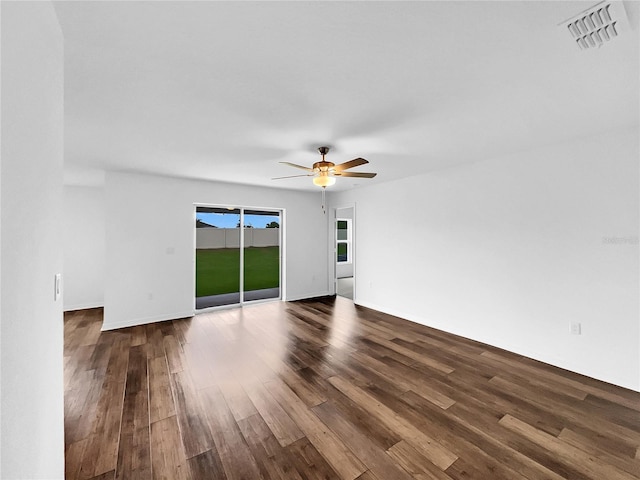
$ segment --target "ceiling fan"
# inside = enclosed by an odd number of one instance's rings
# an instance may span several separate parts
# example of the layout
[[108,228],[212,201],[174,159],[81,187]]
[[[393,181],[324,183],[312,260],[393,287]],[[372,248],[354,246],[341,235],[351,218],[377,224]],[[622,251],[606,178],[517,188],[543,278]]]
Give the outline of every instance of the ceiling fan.
[[348,169],[369,163],[366,159],[360,158],[356,158],[338,165],[325,160],[325,156],[331,148],[327,146],[320,146],[317,151],[322,155],[322,160],[314,163],[312,167],[308,167],[288,162],[279,162],[311,173],[273,178],[273,180],[308,176],[313,178],[312,180],[314,184],[323,188],[323,189],[336,183],[336,177],[374,178],[377,173],[357,172],[347,172]]

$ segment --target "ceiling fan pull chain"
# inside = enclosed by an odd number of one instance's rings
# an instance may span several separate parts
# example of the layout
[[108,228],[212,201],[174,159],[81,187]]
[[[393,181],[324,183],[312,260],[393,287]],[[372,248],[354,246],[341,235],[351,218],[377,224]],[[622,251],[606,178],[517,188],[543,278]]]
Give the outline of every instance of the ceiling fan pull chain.
[[326,214],[326,210],[325,206],[326,198],[325,194],[326,190],[326,187],[322,187],[322,206],[323,214],[327,215]]

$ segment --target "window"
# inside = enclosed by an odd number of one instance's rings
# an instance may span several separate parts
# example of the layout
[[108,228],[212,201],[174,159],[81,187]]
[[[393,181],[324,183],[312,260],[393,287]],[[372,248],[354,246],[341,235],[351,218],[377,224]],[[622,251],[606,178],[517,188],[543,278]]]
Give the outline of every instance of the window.
[[351,219],[337,219],[336,224],[336,254],[337,256],[336,261],[339,263],[352,263],[352,248],[351,244],[352,236],[352,228]]

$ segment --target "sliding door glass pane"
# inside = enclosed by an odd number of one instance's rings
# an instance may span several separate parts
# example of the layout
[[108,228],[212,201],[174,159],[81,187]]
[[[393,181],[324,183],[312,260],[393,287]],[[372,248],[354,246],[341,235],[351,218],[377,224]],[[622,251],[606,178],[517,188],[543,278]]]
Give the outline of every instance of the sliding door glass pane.
[[244,210],[244,301],[256,300],[280,297],[280,216],[279,212],[257,210]]
[[240,210],[231,208],[207,207],[196,207],[196,309],[240,303]]

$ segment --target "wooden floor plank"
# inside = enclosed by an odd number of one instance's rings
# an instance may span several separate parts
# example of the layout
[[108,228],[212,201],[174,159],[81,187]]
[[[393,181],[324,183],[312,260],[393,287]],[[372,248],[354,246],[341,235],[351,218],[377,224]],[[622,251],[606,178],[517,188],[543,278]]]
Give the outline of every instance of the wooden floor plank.
[[227,378],[218,382],[218,386],[224,396],[227,403],[236,421],[239,421],[259,413],[258,412],[240,383],[234,378]]
[[599,459],[605,463],[609,463],[620,469],[640,478],[640,462],[635,461],[635,459],[624,455],[620,455],[620,451],[606,451],[596,442],[592,439],[576,433],[567,428],[562,431],[558,437],[561,440],[582,450],[591,456]]
[[386,340],[373,335],[365,337],[368,339],[380,345],[412,359],[417,362],[441,372],[450,373],[455,370],[453,368],[438,361],[430,358],[420,353],[414,351],[393,341]]
[[175,415],[175,407],[166,357],[156,357],[148,359],[149,395],[149,407],[150,423],[154,423],[165,418]]
[[387,450],[387,454],[399,464],[403,468],[416,479],[423,480],[451,480],[450,476],[436,466],[417,450],[411,446],[408,442],[402,440]]
[[556,455],[563,461],[572,465],[590,478],[600,478],[610,480],[631,480],[637,477],[622,471],[613,465],[604,465],[587,453],[580,449],[557,438],[536,429],[512,416],[507,414],[498,422],[503,426],[529,439],[543,448],[552,452]]
[[[556,372],[550,372],[545,369],[532,366],[525,362],[512,364],[512,367],[516,368],[526,374],[532,375],[542,380],[547,379],[554,381],[573,387],[578,390],[582,390],[595,396],[640,412],[640,402],[633,398],[626,395],[621,395],[615,391],[617,388],[613,388],[601,381],[601,386],[597,387],[593,387],[586,383],[581,383],[579,380],[580,376],[576,374],[574,379],[569,378]],[[482,356],[498,360],[503,363],[509,362],[502,357],[494,352],[483,352]]]
[[210,450],[214,445],[211,433],[204,422],[202,421],[205,417],[205,413],[197,395],[191,379],[187,372],[182,371],[171,375],[171,384],[176,408],[176,412],[185,451],[186,457],[190,458]]
[[277,458],[281,458],[286,448],[282,447],[262,418],[259,413],[257,413],[238,421],[238,426],[248,446],[262,476],[266,479],[282,479],[281,470],[277,465]]
[[201,479],[210,478],[218,480],[226,480],[227,478],[218,454],[216,450],[212,449],[190,458],[187,461],[192,479]]
[[255,378],[250,378],[243,382],[243,386],[249,397],[260,414],[275,436],[282,446],[288,445],[304,437],[299,425],[292,419],[284,408],[276,402],[271,393]]
[[[640,433],[636,431],[609,421],[605,418],[591,415],[587,416],[588,410],[582,406],[576,407],[574,402],[564,402],[550,396],[543,397],[536,394],[536,392],[496,376],[490,380],[490,383],[510,392],[514,392],[523,398],[527,398],[531,402],[551,411],[563,410],[563,415],[573,422],[584,425],[588,423],[595,426],[600,430],[613,432],[616,436],[633,443],[640,444]],[[638,417],[640,420],[640,413]]]
[[65,478],[68,480],[75,480],[78,476],[79,470],[81,466],[81,461],[83,457],[84,451],[88,442],[88,437],[73,443],[67,443],[65,450]]
[[338,474],[343,479],[353,480],[367,470],[358,457],[331,431],[306,406],[282,381],[268,382],[267,387],[274,395],[283,407],[287,409],[310,441]]
[[118,450],[118,458],[116,472],[116,479],[146,480],[151,478],[150,447],[148,392],[147,358],[144,344],[135,346],[130,349],[127,376],[125,387]]
[[102,394],[103,384],[106,373],[106,368],[99,370],[87,370],[79,372],[74,376],[72,385],[77,386],[75,389],[70,387],[66,389],[65,416],[65,440],[67,444],[75,442],[88,437],[92,430],[96,416],[96,412],[99,400]]
[[306,438],[295,442],[286,448],[291,454],[298,467],[298,471],[310,480],[324,480],[338,478],[338,474],[318,451],[314,445]]
[[392,478],[395,480],[411,480],[411,476],[400,466],[385,454],[385,450],[377,445],[368,437],[356,427],[345,419],[338,410],[328,403],[324,403],[313,408],[313,412],[318,416],[320,420],[332,430],[354,453],[372,473],[381,478]]
[[323,403],[326,399],[322,392],[310,385],[301,378],[296,370],[293,369],[274,354],[262,352],[258,355],[271,369],[271,370],[287,383],[287,384],[305,403],[309,407]]
[[368,409],[362,407],[331,385],[327,390],[327,393],[330,398],[328,402],[341,412],[344,418],[384,450],[389,448],[401,440],[400,435],[382,422],[378,421],[370,412]]
[[147,344],[146,329],[144,325],[133,327],[131,329],[131,347],[136,346],[143,345]]
[[190,480],[191,476],[180,434],[176,415],[158,421],[152,424],[150,428],[151,461],[152,465],[152,478],[155,480]]
[[95,476],[88,480],[114,480],[115,476],[115,470],[111,470],[111,471]]
[[85,450],[79,478],[90,478],[116,469],[117,465],[119,437],[123,408],[123,401],[129,354],[129,337],[124,335],[113,334],[114,341],[100,395],[95,411],[95,417],[89,442]]
[[383,362],[374,357],[356,352],[351,357],[360,362],[364,367],[381,376],[392,383],[396,384],[399,388],[403,388],[407,390],[411,390],[417,393],[441,408],[446,409],[455,404],[455,401],[431,387],[428,387],[425,382],[419,380],[415,380],[407,376],[399,376],[397,370],[393,369]]
[[210,387],[199,392],[206,414],[206,421],[212,434],[214,442],[226,475],[229,480],[240,480],[254,478],[258,479],[262,477],[260,470],[232,414],[227,405],[223,395],[217,387]]
[[438,443],[438,442],[421,431],[392,410],[381,403],[369,394],[338,376],[327,379],[330,383],[363,408],[367,409],[382,422],[386,424],[389,428],[395,431],[403,438],[422,450],[429,459],[443,470],[449,467],[458,457]]
[[163,344],[169,368],[170,373],[177,373],[183,371],[183,354],[182,347],[174,335],[168,335],[163,337]]
[[[430,424],[444,445],[449,446],[460,456],[467,458],[473,458],[476,469],[490,474],[495,478],[543,478],[551,480],[561,480],[561,476],[545,466],[544,462],[540,463],[533,460],[522,451],[514,446],[514,439],[504,433],[498,424],[498,418],[480,408],[474,409],[461,403],[455,404],[446,415],[433,407],[419,395],[409,392],[401,398],[408,405],[412,406],[411,415],[417,422],[421,420],[416,411],[428,416],[431,420]],[[522,445],[517,443],[518,448]]]
[[66,478],[76,480],[156,479],[199,480],[356,480],[640,480],[640,394],[544,364],[528,358],[375,311],[338,297],[291,302],[273,302],[101,333],[102,308],[65,313],[64,365]]
[[380,480],[379,478],[374,475],[371,471],[366,471],[355,480]]

